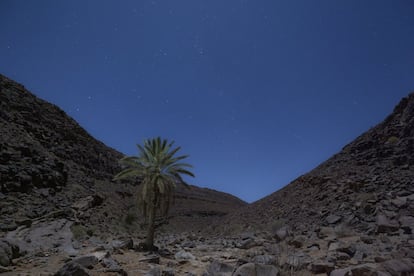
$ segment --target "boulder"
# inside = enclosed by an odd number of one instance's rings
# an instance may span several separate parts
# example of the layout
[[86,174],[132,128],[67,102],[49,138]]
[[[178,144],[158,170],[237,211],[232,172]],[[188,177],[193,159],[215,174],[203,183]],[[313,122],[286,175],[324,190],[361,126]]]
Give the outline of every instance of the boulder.
[[395,259],[384,262],[382,265],[386,271],[390,273],[392,275],[414,275],[414,265],[413,261],[407,258],[403,259]]
[[10,265],[12,260],[19,257],[20,255],[20,248],[10,240],[8,239],[0,239],[0,265],[6,267]]
[[159,264],[160,262],[160,256],[155,254],[150,254],[138,260],[140,262],[150,263],[155,264]]
[[75,210],[81,211],[85,211],[89,210],[89,209],[100,205],[103,203],[103,199],[101,196],[97,195],[92,195],[94,196],[88,196],[79,200],[80,201],[75,202],[72,206]]
[[335,224],[339,222],[342,218],[341,216],[334,215],[330,215],[326,217],[326,222],[329,224]]
[[398,222],[392,221],[389,220],[385,215],[379,214],[377,217],[377,232],[380,233],[388,233],[397,231],[399,229],[399,225]]
[[329,262],[315,262],[317,263],[312,263],[310,269],[313,273],[318,274],[325,273],[329,275],[330,272],[334,270],[335,266],[333,263]]
[[237,247],[241,249],[249,249],[254,247],[258,244],[257,243],[254,238],[250,238],[245,240],[242,240],[240,244],[239,243]]
[[234,269],[231,265],[215,260],[213,262],[208,265],[206,271],[204,275],[207,276],[231,276]]
[[134,247],[134,243],[131,237],[126,239],[120,240],[113,240],[111,244],[114,249],[133,249]]
[[280,274],[279,270],[274,266],[270,265],[265,265],[250,263],[246,263],[238,268],[234,273],[233,276],[279,276]]
[[414,232],[414,217],[412,216],[402,216],[399,218],[399,222],[401,226],[401,227],[407,235],[408,234],[413,234]]
[[283,226],[285,227],[282,227],[275,232],[274,238],[278,241],[282,241],[287,238],[290,234],[290,231],[288,226]]
[[182,250],[178,252],[174,255],[174,256],[177,261],[186,261],[195,260],[194,254],[193,256],[190,252],[187,252],[183,250]]
[[253,256],[252,262],[256,264],[259,264],[268,265],[276,263],[276,258],[274,256],[268,255],[258,255],[254,257]]
[[55,276],[89,276],[88,270],[79,264],[74,262],[70,262],[66,264],[53,275]]
[[71,262],[76,263],[86,268],[91,268],[98,263],[98,259],[95,255],[91,254],[90,255],[86,255],[78,257],[72,260]]

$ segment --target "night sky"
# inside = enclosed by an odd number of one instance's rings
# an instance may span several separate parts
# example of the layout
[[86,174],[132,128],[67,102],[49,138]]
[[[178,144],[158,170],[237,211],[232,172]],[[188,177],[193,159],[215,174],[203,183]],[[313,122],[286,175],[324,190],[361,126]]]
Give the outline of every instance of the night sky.
[[36,95],[61,107],[92,135],[112,147],[128,155],[137,153],[135,144],[158,135],[176,141],[190,157],[196,176],[189,183],[231,193],[249,202],[270,194],[321,163],[359,135],[384,119],[401,99],[414,89],[414,1],[308,0],[251,0],[101,1],[44,1],[0,0],[0,73],[20,82]]

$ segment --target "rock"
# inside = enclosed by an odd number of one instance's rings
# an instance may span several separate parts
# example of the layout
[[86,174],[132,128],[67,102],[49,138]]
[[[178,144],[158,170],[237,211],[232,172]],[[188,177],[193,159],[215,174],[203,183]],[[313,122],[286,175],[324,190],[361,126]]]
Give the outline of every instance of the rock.
[[335,266],[333,263],[329,262],[315,262],[317,263],[312,263],[311,266],[310,270],[314,273],[316,274],[325,273],[329,275],[330,272],[334,270]]
[[249,249],[255,247],[257,245],[256,241],[252,238],[248,238],[250,239],[243,240],[240,244],[239,243],[237,247],[241,249]]
[[382,264],[383,268],[392,275],[414,275],[414,265],[413,261],[407,258],[405,259],[396,259],[387,261],[383,263]]
[[163,257],[170,257],[174,254],[167,248],[162,248],[158,250],[158,254]]
[[[88,254],[94,256],[95,256],[100,263],[103,259],[107,258],[110,258],[110,253],[106,251],[95,251],[95,252]],[[98,248],[98,250],[102,250],[102,248]]]
[[79,264],[74,262],[70,262],[66,264],[58,271],[58,272],[53,275],[55,276],[89,276],[88,270]]
[[274,236],[274,238],[278,241],[282,241],[290,235],[289,227],[285,226],[277,230]]
[[158,266],[154,266],[156,267],[151,268],[151,270],[146,273],[145,276],[162,276],[161,268]]
[[112,258],[108,256],[108,257],[103,258],[100,262],[102,265],[104,267],[113,272],[117,271],[121,271],[122,269],[117,261]]
[[381,214],[377,216],[377,232],[380,233],[388,233],[397,231],[399,229],[399,225],[397,222],[391,221],[384,215]]
[[5,267],[0,265],[0,273],[3,273],[12,271],[12,269],[11,268]]
[[306,239],[304,236],[295,236],[292,240],[288,241],[288,244],[293,246],[297,248],[299,248],[303,247],[304,244]]
[[268,255],[256,255],[252,260],[253,263],[258,264],[268,265],[273,264],[276,262],[276,258],[274,256]]
[[86,256],[81,256],[76,258],[71,261],[72,262],[76,263],[86,268],[92,269],[91,268],[98,263],[98,259],[96,256],[92,255],[84,255]]
[[342,218],[341,216],[333,215],[328,215],[330,216],[326,217],[326,222],[329,224],[335,224],[339,222]]
[[0,223],[0,231],[5,232],[13,231],[13,230],[17,229],[18,225],[14,222],[10,222],[12,223],[3,224],[5,223]]
[[187,252],[183,250],[182,250],[178,252],[174,255],[174,256],[176,260],[181,262],[182,261],[186,261],[195,260],[195,257],[189,252]]
[[19,218],[21,219],[16,219],[16,221],[15,221],[17,225],[22,225],[28,227],[30,227],[32,223],[32,220],[28,218]]
[[121,240],[113,240],[111,244],[114,249],[132,249],[134,248],[134,244],[132,238],[127,238],[129,239]]
[[398,208],[400,208],[404,207],[407,203],[407,198],[405,197],[398,197],[392,200],[391,201],[392,204]]
[[20,248],[10,240],[8,239],[0,239],[0,265],[6,267],[10,265],[12,260],[19,257],[20,255]]
[[170,268],[165,268],[162,272],[162,274],[160,275],[165,276],[175,276],[175,274],[174,269]]
[[341,269],[336,269],[332,271],[329,275],[330,276],[346,276],[350,275],[349,272],[350,271],[349,268],[345,268]]
[[279,270],[275,267],[271,265],[265,265],[250,263],[246,263],[238,268],[234,273],[233,275],[236,276],[279,276],[280,274]]
[[159,264],[160,262],[160,256],[159,256],[155,254],[150,254],[138,260],[140,262],[151,263],[155,264]]
[[359,265],[352,268],[350,270],[352,276],[374,276],[378,275],[378,270],[379,272],[378,266],[375,264],[361,264],[363,265]]
[[234,269],[231,265],[215,260],[207,266],[206,275],[207,276],[231,276]]
[[90,196],[86,196],[88,197],[83,198],[76,202],[72,205],[73,208],[79,211],[86,211],[90,209],[91,208],[101,205],[103,203],[103,199],[101,196],[94,194],[96,195]]
[[336,237],[335,229],[332,227],[321,227],[317,233],[318,237],[318,238],[323,239],[334,239],[332,238]]
[[336,269],[332,271],[329,275],[332,276],[351,276],[349,275],[356,276],[389,276],[389,274],[384,274],[381,271],[380,267],[376,264],[370,263],[366,263],[368,264],[363,264],[355,266],[348,267],[340,269]]
[[399,219],[400,226],[404,231],[407,234],[413,234],[414,232],[414,217],[412,216],[401,216]]
[[73,234],[71,228],[72,222],[66,219],[54,219],[56,220],[41,222],[33,225],[29,228],[24,228],[20,227],[14,231],[8,233],[6,237],[17,242],[22,251],[33,252],[41,250],[44,248],[53,248],[58,251],[62,251],[72,255],[76,254],[76,251],[73,247],[72,242]]

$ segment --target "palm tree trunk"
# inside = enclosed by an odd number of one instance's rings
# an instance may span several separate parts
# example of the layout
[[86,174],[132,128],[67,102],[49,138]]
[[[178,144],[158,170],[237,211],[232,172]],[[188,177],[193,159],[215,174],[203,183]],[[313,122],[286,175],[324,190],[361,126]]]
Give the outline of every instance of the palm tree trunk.
[[149,209],[148,220],[148,226],[146,240],[145,244],[146,244],[148,250],[151,251],[153,250],[154,246],[155,226],[155,221],[156,209],[155,198],[154,201],[152,205]]

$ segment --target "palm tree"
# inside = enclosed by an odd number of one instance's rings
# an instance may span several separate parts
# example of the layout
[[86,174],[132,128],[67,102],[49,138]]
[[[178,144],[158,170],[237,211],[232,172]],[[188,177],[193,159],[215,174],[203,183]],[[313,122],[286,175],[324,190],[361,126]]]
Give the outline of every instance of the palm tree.
[[114,176],[114,180],[132,177],[137,177],[141,180],[140,191],[138,195],[138,202],[144,216],[148,220],[147,236],[144,246],[146,250],[154,250],[155,220],[157,209],[162,217],[168,213],[171,204],[176,183],[182,183],[186,185],[181,176],[182,174],[194,177],[194,174],[186,169],[193,167],[189,164],[179,162],[189,156],[185,155],[174,157],[181,147],[172,148],[174,143],[158,137],[151,139],[145,140],[143,146],[137,145],[139,153],[138,156],[128,156],[121,159],[120,163],[126,167],[126,168]]

